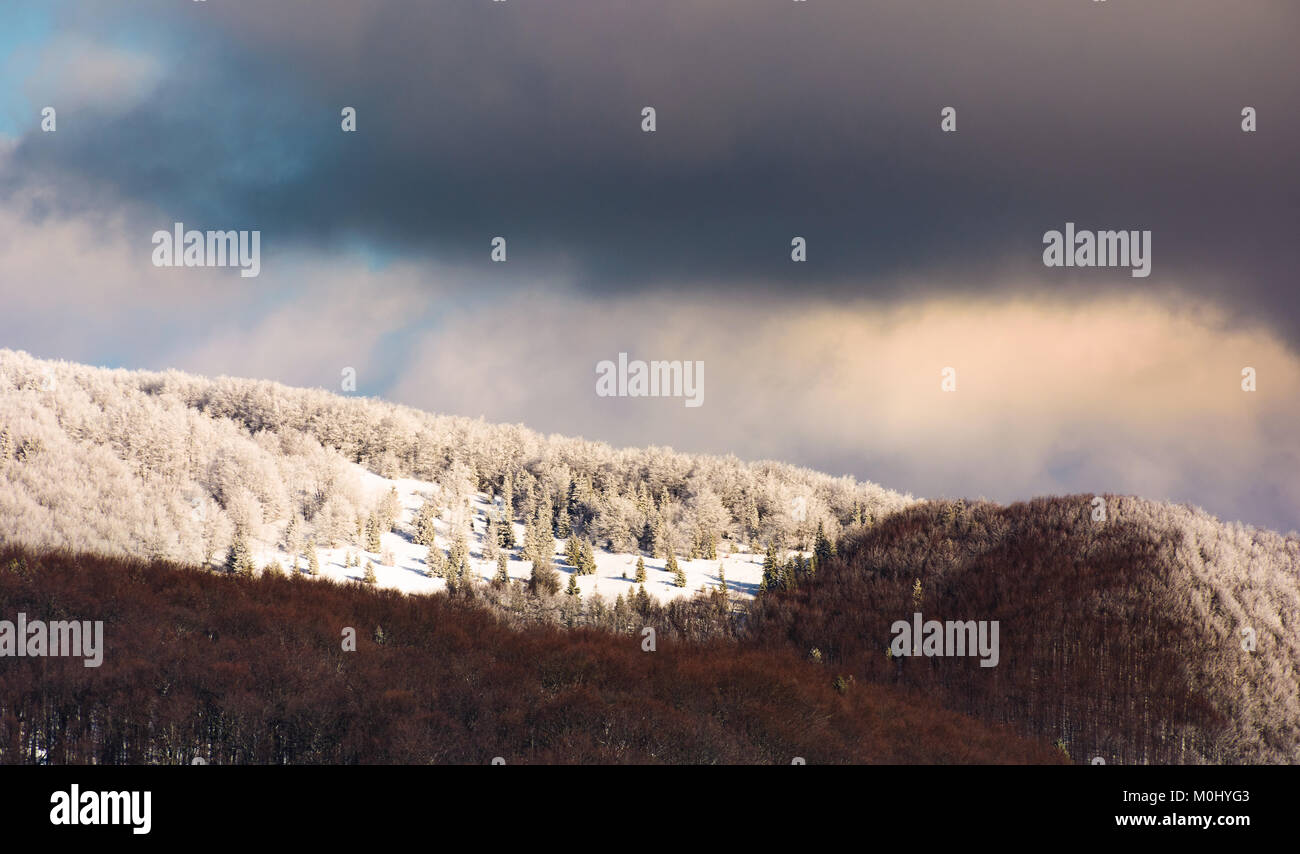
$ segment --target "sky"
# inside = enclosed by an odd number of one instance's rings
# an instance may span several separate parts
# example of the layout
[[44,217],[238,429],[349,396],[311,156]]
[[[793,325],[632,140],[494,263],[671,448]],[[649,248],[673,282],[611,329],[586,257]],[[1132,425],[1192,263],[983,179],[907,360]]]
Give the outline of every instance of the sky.
[[[610,442],[778,459],[866,479],[918,495],[1018,500],[1045,494],[1113,492],[1195,504],[1221,516],[1287,531],[1300,528],[1300,264],[1299,73],[1293,50],[1300,10],[1292,0],[1158,3],[1019,0],[806,0],[584,0],[266,0],[8,1],[0,19],[0,346],[97,365],[260,377],[339,390],[344,369],[356,370],[356,394]],[[232,267],[154,267],[152,234],[179,221],[194,229],[258,229],[261,274],[244,278]],[[704,403],[596,395],[597,365],[622,353],[632,359],[704,362]],[[1081,229],[1150,231],[1151,272],[1043,265],[1044,234],[1071,222]],[[807,261],[791,260],[792,238],[806,239]],[[342,108],[356,109],[357,131],[342,131]],[[56,130],[42,131],[42,108],[56,108]],[[507,241],[505,263],[490,257],[495,236]],[[941,129],[943,108],[955,109],[956,132]],[[1243,108],[1254,108],[1257,130],[1243,132]],[[643,131],[644,107],[655,108],[656,130]],[[1242,390],[1245,367],[1254,368],[1256,391]]]

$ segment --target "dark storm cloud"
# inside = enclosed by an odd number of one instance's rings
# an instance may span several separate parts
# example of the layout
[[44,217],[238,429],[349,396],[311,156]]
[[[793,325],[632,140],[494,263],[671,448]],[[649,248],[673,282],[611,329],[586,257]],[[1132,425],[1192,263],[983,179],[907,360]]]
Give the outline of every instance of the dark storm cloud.
[[[1294,271],[1300,258],[1293,234],[1300,183],[1293,160],[1300,129],[1294,38],[1300,13],[1290,2],[1139,4],[1010,0],[979,2],[559,2],[289,0],[195,3],[73,4],[59,26],[107,40],[130,39],[167,55],[166,77],[146,100],[125,111],[64,116],[56,145],[32,135],[18,145],[5,183],[91,179],[105,196],[133,196],[180,220],[263,228],[270,238],[326,246],[347,238],[450,262],[486,262],[489,237],[507,235],[513,276],[563,269],[582,287],[600,291],[701,286],[895,296],[903,273],[914,287],[993,289],[1019,270],[1072,291],[1103,279],[1041,268],[1041,234],[1072,220],[1082,227],[1151,229],[1155,273],[1132,288],[1174,287],[1210,293],[1246,315],[1267,316],[1300,341]],[[797,233],[810,242],[807,265],[789,263],[789,241]],[[360,133],[340,132],[339,108],[357,107]],[[958,108],[958,133],[939,133],[939,109]],[[1240,132],[1240,109],[1259,109],[1259,133]],[[657,108],[658,132],[640,132],[640,109]]]

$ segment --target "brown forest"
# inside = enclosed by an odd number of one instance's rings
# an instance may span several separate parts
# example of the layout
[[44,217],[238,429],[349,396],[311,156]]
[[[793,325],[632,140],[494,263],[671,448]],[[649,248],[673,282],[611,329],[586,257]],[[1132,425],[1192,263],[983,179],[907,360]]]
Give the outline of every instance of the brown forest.
[[[1295,538],[1222,523],[1197,510],[1109,495],[1107,521],[1094,521],[1091,495],[1011,504],[932,502],[915,505],[870,526],[850,526],[835,555],[804,563],[747,606],[717,595],[665,606],[635,598],[617,620],[580,615],[565,628],[543,614],[573,603],[520,588],[422,597],[299,577],[232,577],[176,564],[11,548],[0,549],[0,618],[105,620],[104,666],[85,669],[80,658],[0,658],[0,760],[7,762],[183,762],[199,756],[226,763],[483,762],[669,762],[698,763],[973,762],[1242,763],[1300,762],[1299,544]],[[920,611],[926,620],[999,621],[998,666],[982,669],[976,657],[892,657],[890,624]],[[642,652],[642,626],[657,628],[657,651]],[[357,652],[342,651],[342,629],[356,628]]]
[[[938,502],[915,505],[841,541],[839,555],[794,590],[756,602],[748,634],[769,649],[818,647],[829,665],[871,682],[916,689],[945,707],[1060,743],[1077,762],[1100,756],[1106,763],[1300,763],[1300,596],[1300,562],[1296,539],[1220,523],[1199,510],[1110,495],[1107,521],[1093,521],[1091,496],[1040,499],[1004,507],[989,503]],[[1000,662],[983,669],[973,657],[889,657],[890,625],[919,611],[926,619],[1000,622]],[[1243,642],[1248,629],[1256,641],[1252,651]]]
[[[696,645],[661,637],[654,652],[643,651],[641,636],[539,625],[513,630],[480,604],[442,595],[417,597],[296,577],[233,578],[164,562],[28,551],[0,549],[0,614],[48,620],[104,620],[104,658],[97,669],[74,657],[0,659],[0,760],[9,763],[186,763],[198,755],[216,763],[486,763],[499,756],[509,763],[791,763],[797,756],[813,763],[1047,763],[1065,761],[1055,747],[938,707],[914,690],[855,681],[791,651],[722,639]],[[342,651],[343,628],[356,628],[356,652]]]

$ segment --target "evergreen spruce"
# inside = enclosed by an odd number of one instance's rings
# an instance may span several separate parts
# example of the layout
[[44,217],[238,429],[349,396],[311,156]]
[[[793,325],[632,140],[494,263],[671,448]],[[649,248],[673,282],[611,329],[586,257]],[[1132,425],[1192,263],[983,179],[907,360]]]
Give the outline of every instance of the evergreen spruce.
[[393,531],[400,517],[401,509],[400,499],[395,487],[390,487],[377,508],[376,515],[381,529],[381,533]]
[[436,577],[444,577],[448,569],[448,564],[446,553],[440,548],[436,546],[429,546],[426,557],[426,565],[430,574]]
[[254,566],[248,546],[243,528],[239,526],[236,530],[228,550],[224,565],[227,572],[248,577],[253,576]]
[[378,517],[375,513],[371,513],[367,519],[365,525],[365,550],[372,553],[376,553],[380,552],[382,548],[381,535],[381,523]]
[[643,558],[638,556],[636,567],[635,581],[643,584],[646,580],[646,569]]
[[577,537],[570,535],[565,544],[564,552],[566,560],[570,565],[581,570],[583,565],[582,560],[582,553],[581,546]]
[[[560,500],[555,508],[554,515],[553,533],[556,539],[564,539],[570,537],[572,533],[571,523],[567,501]],[[572,484],[570,484],[570,492],[572,489]]]
[[319,560],[316,552],[315,541],[313,537],[307,540],[306,552],[308,563],[308,573],[313,576],[318,576],[320,572]]
[[661,515],[655,526],[653,552],[655,556],[667,557],[673,550],[672,546],[669,540],[666,526]]
[[641,533],[638,538],[638,548],[642,551],[653,554],[655,539],[655,532],[649,517],[648,517],[643,525]]
[[437,514],[436,503],[431,499],[426,499],[418,510],[414,520],[414,541],[418,544],[428,546],[435,544],[436,530],[435,522]]
[[823,523],[819,521],[816,533],[814,548],[814,566],[819,567],[824,566],[827,561],[836,554],[835,544],[825,535]]
[[774,544],[769,543],[763,565],[762,580],[760,586],[760,591],[767,591],[779,589],[783,586],[782,581],[782,568],[779,563]]
[[483,540],[482,551],[482,557],[486,560],[494,562],[497,558],[500,548],[500,531],[495,516],[490,516],[488,522]]
[[370,585],[375,585],[377,582],[374,566],[371,561],[367,561],[363,579],[363,583]]
[[452,533],[452,539],[448,553],[449,565],[460,573],[462,567],[467,565],[469,552],[466,534],[463,530],[458,529]]
[[283,543],[285,550],[291,555],[296,555],[299,549],[301,536],[299,523],[297,513],[292,513],[286,528]]
[[670,551],[667,563],[665,568],[674,575],[674,582],[676,587],[685,587],[687,582],[685,574],[678,563],[675,555]]
[[500,528],[500,545],[505,548],[513,548],[516,544],[513,528],[514,515],[513,506],[513,474],[507,473],[502,491],[503,499],[502,516]]

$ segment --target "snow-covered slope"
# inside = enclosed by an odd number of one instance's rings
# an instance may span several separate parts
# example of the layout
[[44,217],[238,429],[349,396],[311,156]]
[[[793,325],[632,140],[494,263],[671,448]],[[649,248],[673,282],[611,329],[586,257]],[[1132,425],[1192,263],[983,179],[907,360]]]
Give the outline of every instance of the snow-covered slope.
[[[407,478],[387,479],[354,465],[369,500],[376,502],[391,489],[396,489],[402,509],[397,531],[381,534],[382,552],[372,553],[353,545],[316,549],[321,577],[342,581],[362,581],[367,561],[373,564],[377,585],[414,594],[445,590],[445,580],[432,574],[426,564],[427,548],[413,540],[413,518],[425,499],[440,491],[439,484]],[[761,582],[763,555],[746,552],[719,555],[719,559],[677,560],[687,579],[685,587],[677,587],[673,575],[665,569],[665,559],[641,556],[646,568],[646,593],[662,601],[721,586],[719,567],[724,571],[727,590],[740,597],[752,597]],[[598,547],[595,552],[596,573],[576,576],[583,597],[597,592],[607,599],[636,592],[635,569],[638,555],[613,553]],[[496,562],[483,559],[483,540],[492,506],[485,493],[474,495],[470,565],[477,582],[486,583],[496,575]],[[265,543],[251,543],[255,563],[259,570],[274,560],[287,570],[291,561],[284,549]],[[512,580],[528,581],[532,565],[509,552],[508,571]],[[563,552],[564,542],[553,538],[557,569],[566,588],[574,568],[565,563]],[[449,522],[439,518],[435,523],[439,548],[450,549]],[[514,523],[516,541],[523,542],[524,525]],[[360,566],[345,567],[349,556],[360,557]],[[381,565],[382,553],[391,552],[392,565]],[[306,560],[298,558],[298,571],[305,572]],[[282,531],[287,519],[270,528]]]
[[[660,557],[646,557],[646,592],[661,601],[718,585],[720,566],[736,595],[753,595],[760,578],[760,554],[769,547],[809,549],[820,529],[832,540],[854,526],[872,526],[916,499],[848,476],[836,477],[783,463],[684,453],[661,447],[619,448],[578,437],[544,436],[524,427],[427,413],[381,401],[250,380],[104,369],[44,360],[0,348],[0,542],[215,567],[248,549],[258,571],[274,560],[287,567],[290,555],[276,549],[313,540],[323,576],[363,578],[366,560],[375,563],[377,583],[411,592],[440,589],[445,583],[425,566],[426,548],[414,542],[413,516],[427,494],[437,496],[439,547],[451,551],[449,521],[467,538],[470,575],[491,578],[497,571],[481,554],[490,500],[509,501],[517,543],[526,521],[547,518],[546,530],[572,530],[593,549],[596,572],[576,579],[583,594],[615,595],[634,588],[636,556],[652,550]],[[383,542],[377,554],[358,554],[364,522],[375,513],[393,488],[403,508],[384,507]],[[673,548],[687,583],[680,588],[663,566],[665,549]],[[507,570],[513,579],[531,576],[531,561],[514,552]],[[562,587],[568,587],[563,558],[556,559]],[[689,560],[716,548],[717,559]],[[291,518],[296,536],[285,536]]]

